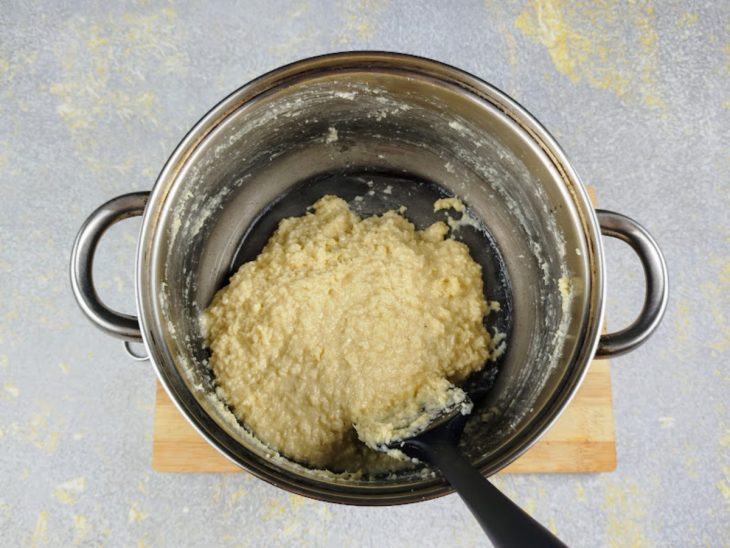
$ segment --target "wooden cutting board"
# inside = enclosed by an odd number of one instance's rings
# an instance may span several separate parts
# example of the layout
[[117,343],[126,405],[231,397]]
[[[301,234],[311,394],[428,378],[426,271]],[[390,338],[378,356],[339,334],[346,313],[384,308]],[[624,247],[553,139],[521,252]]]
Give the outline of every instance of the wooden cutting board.
[[[551,429],[526,453],[502,472],[510,473],[583,472],[605,472],[614,470],[616,466],[616,457],[609,362],[596,360],[592,363],[583,383],[569,406]],[[158,382],[153,436],[152,459],[153,469],[160,472],[240,472],[241,470],[218,453],[198,434],[179,412]],[[594,192],[589,188],[591,195],[595,202]]]
[[[601,360],[592,363],[584,381],[570,405],[552,428],[524,455],[503,471],[508,473],[555,472],[603,472],[615,470],[616,463],[615,440],[614,434],[609,362]],[[218,453],[199,435],[179,412],[158,382],[157,387],[152,454],[152,468],[160,472],[241,472],[239,468]]]

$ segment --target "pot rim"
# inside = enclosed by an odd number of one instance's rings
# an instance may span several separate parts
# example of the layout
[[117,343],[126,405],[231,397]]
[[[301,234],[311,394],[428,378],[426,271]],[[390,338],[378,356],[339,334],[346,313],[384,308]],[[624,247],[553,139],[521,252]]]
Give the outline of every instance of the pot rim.
[[153,257],[163,235],[156,228],[167,197],[186,162],[212,132],[240,107],[292,78],[320,74],[324,71],[354,69],[383,69],[418,72],[457,86],[494,106],[529,135],[551,161],[571,195],[583,228],[587,246],[590,277],[587,319],[578,338],[583,341],[549,403],[515,437],[499,459],[484,464],[480,471],[487,476],[497,472],[521,456],[552,426],[570,402],[584,378],[598,345],[605,301],[605,267],[598,220],[585,188],[556,140],[527,110],[499,89],[468,72],[438,61],[406,54],[380,51],[358,51],[327,54],[296,61],[273,70],[247,83],[227,96],[205,114],[182,139],[163,167],[151,192],[143,216],[136,260],[136,294],[141,332],[156,373],[171,400],[192,426],[224,457],[260,479],[291,492],[324,501],[357,505],[395,505],[431,499],[452,493],[453,489],[443,478],[437,477],[416,490],[407,486],[379,487],[350,486],[326,484],[279,469],[272,462],[262,463],[255,458],[242,463],[231,449],[222,445],[207,430],[216,424],[208,417],[209,423],[188,410],[189,400],[196,401],[182,382],[183,392],[165,373],[159,363],[172,359],[159,335],[157,324],[160,316],[154,289],[151,285]]

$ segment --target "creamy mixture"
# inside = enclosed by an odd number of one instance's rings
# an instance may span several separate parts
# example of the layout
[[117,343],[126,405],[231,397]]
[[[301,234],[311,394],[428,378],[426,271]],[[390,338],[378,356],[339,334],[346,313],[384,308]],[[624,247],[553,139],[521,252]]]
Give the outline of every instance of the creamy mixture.
[[[461,400],[465,394],[455,386],[486,363],[491,339],[482,322],[488,308],[484,298],[480,266],[471,258],[465,244],[446,238],[449,228],[440,221],[420,232],[396,210],[361,220],[340,197],[326,196],[314,204],[312,214],[283,220],[257,259],[245,264],[217,294],[203,316],[214,371],[219,383],[219,394],[258,438],[285,456],[314,467],[339,471],[393,467],[392,457],[376,453],[359,440],[354,425],[367,445],[376,446],[401,431],[421,412]],[[438,206],[453,207],[448,201]]]

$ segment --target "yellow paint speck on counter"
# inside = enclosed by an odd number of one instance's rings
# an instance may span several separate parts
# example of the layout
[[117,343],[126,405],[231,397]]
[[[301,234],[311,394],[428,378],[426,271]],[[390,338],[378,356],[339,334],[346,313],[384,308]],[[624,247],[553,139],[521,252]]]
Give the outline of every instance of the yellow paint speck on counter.
[[91,527],[87,518],[83,515],[73,515],[74,531],[74,537],[73,541],[74,545],[79,545],[83,543],[87,540],[90,535],[91,531]]
[[147,518],[147,515],[141,510],[139,501],[134,501],[129,509],[128,516],[128,522],[129,524],[141,522]]
[[8,382],[4,384],[4,392],[13,398],[17,398],[18,397],[20,392],[18,388],[15,384],[11,382]]
[[75,504],[78,498],[86,489],[86,479],[83,477],[78,477],[60,484],[56,486],[53,492],[53,496],[62,504],[71,505]]
[[[619,17],[619,12],[613,4],[582,1],[576,2],[564,2],[557,0],[530,0],[527,6],[515,20],[514,25],[524,35],[545,46],[556,69],[574,83],[585,82],[594,87],[610,91],[625,99],[639,98],[645,105],[658,108],[666,105],[658,86],[658,36],[652,24],[655,18],[653,5],[649,2],[628,4],[626,17]],[[634,26],[635,32],[626,32],[626,22]]]
[[31,537],[31,546],[38,546],[41,544],[48,544],[48,511],[41,511],[37,518],[34,530]]

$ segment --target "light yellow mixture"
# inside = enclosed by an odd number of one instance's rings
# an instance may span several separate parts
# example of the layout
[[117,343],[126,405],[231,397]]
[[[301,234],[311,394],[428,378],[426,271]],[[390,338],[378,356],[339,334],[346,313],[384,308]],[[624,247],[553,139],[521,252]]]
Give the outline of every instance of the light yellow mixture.
[[217,294],[203,317],[220,394],[258,438],[285,456],[314,467],[343,472],[392,466],[396,462],[367,448],[355,433],[354,424],[370,446],[390,437],[400,426],[388,418],[417,415],[420,410],[463,398],[463,392],[453,386],[486,363],[490,338],[482,322],[488,308],[484,298],[481,270],[462,243],[446,238],[448,227],[439,221],[421,232],[395,210],[361,220],[342,199],[328,195],[314,204],[313,214],[283,220],[259,256],[243,266]]

